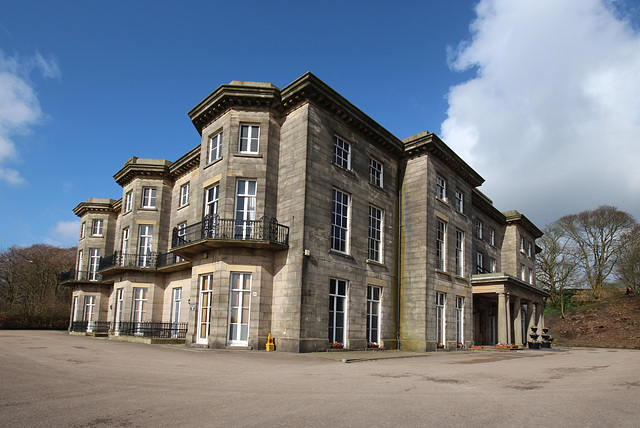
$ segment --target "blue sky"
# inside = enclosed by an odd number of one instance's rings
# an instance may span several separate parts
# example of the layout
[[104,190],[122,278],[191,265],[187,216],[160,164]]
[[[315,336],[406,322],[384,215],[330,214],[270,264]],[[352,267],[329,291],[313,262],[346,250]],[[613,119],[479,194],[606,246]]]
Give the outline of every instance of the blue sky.
[[563,215],[609,203],[640,217],[640,78],[640,13],[635,2],[590,0],[487,0],[423,1],[397,2],[289,2],[135,1],[131,2],[43,1],[6,2],[0,15],[0,198],[5,201],[0,220],[0,248],[44,242],[64,246],[77,243],[78,222],[71,209],[91,197],[121,198],[121,190],[112,177],[131,156],[175,160],[201,141],[186,112],[219,86],[234,80],[264,81],[283,87],[309,70],[401,139],[425,130],[436,132],[488,181],[481,188],[501,211],[518,209],[541,227]]

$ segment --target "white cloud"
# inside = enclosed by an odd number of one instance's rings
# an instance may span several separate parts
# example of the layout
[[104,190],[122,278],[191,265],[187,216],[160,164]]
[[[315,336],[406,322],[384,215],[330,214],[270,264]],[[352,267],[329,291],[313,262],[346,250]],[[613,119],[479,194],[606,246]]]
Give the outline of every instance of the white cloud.
[[56,225],[51,228],[51,232],[54,238],[51,242],[55,242],[59,245],[60,241],[69,245],[74,245],[77,243],[78,235],[80,228],[80,223],[79,219],[74,221],[59,221]]
[[38,69],[45,78],[60,78],[60,72],[55,58],[51,57],[47,59],[37,52],[33,57],[21,60],[16,57],[7,57],[0,49],[0,182],[16,185],[25,181],[17,170],[5,166],[6,162],[18,159],[18,152],[15,142],[15,136],[27,133],[42,120],[43,116],[36,93],[29,79],[29,75],[34,69]]
[[461,44],[451,56],[451,67],[458,71],[475,68],[477,77],[450,89],[448,117],[442,124],[441,131],[444,140],[487,180],[483,190],[493,199],[499,210],[518,209],[541,226],[565,214],[577,212],[607,203],[627,211],[640,218],[640,105],[640,36],[628,21],[621,19],[621,10],[612,10],[613,4],[602,0],[538,0],[482,0],[476,7],[477,18],[471,25],[472,39]]

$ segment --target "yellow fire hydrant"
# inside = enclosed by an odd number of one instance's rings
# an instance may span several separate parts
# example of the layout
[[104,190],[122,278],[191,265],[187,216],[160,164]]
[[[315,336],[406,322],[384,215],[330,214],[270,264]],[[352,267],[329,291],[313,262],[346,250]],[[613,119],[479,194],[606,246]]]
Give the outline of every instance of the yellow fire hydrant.
[[269,333],[268,338],[268,340],[266,344],[266,351],[274,351],[275,349],[275,347],[272,335],[273,334]]

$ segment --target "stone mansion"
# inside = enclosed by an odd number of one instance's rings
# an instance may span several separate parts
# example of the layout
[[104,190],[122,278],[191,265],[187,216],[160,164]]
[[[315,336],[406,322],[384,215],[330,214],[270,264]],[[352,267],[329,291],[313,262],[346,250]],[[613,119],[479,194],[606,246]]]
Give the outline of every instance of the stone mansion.
[[70,325],[71,333],[107,335],[116,340],[171,340],[202,347],[264,349],[271,333],[277,350],[293,352],[321,351],[333,347],[360,349],[376,347],[419,351],[464,348],[474,345],[522,345],[531,324],[542,325],[542,308],[546,293],[535,286],[536,239],[543,233],[518,211],[500,212],[479,189],[484,179],[433,133],[424,132],[401,141],[316,77],[308,72],[281,90],[269,83],[234,81],[215,90],[188,113],[201,138],[196,146],[175,161],[131,157],[113,177],[123,190],[117,199],[90,198],[73,209],[81,222],[76,268],[62,275],[62,282],[73,289]]

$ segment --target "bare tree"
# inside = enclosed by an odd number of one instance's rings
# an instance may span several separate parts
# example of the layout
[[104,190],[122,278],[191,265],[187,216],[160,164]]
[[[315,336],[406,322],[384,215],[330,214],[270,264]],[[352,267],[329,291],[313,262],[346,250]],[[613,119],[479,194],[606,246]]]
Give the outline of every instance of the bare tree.
[[560,306],[562,318],[565,318],[564,310],[565,306],[564,295],[564,290],[568,287],[576,283],[578,270],[578,264],[575,258],[568,249],[570,245],[570,241],[564,233],[557,221],[545,227],[543,231],[544,235],[538,240],[538,244],[541,248],[541,252],[536,257],[536,261],[537,267],[536,271],[537,283],[541,285],[543,289],[549,293],[552,302]]
[[584,273],[585,277],[593,292],[596,299],[604,296],[604,283],[613,270],[624,248],[626,234],[630,232],[637,224],[636,220],[629,214],[611,206],[603,205],[594,210],[588,210],[583,212],[562,217],[557,222],[567,237],[571,239],[574,253],[577,261]]
[[619,281],[627,287],[634,289],[640,288],[640,225],[638,225],[624,236],[624,247],[619,257],[615,272]]
[[59,274],[73,267],[75,260],[75,248],[65,249],[43,244],[38,244],[28,247],[13,246],[7,250],[0,251],[0,312],[5,320],[11,320],[11,324],[26,327],[46,327],[52,324],[54,319],[61,317],[66,317],[70,300],[70,291],[60,286]]

